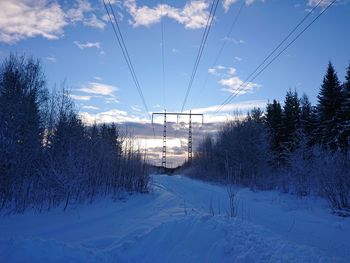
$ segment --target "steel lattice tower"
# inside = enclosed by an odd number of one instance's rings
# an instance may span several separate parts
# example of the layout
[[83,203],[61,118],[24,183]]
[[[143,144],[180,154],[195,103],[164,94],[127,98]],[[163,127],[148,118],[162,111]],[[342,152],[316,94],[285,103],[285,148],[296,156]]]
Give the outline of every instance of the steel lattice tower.
[[166,168],[166,120],[167,122],[166,117],[166,110],[164,113],[164,118],[163,135],[163,142],[162,159],[162,166],[165,170]]
[[188,162],[191,163],[192,161],[192,115],[190,110],[189,119],[189,128],[188,145]]
[[165,111],[161,113],[160,112],[154,113],[152,113],[152,124],[153,126],[154,115],[163,115],[164,119],[163,130],[163,139],[162,160],[162,166],[165,170],[167,167],[167,162],[166,158],[167,158],[166,144],[167,130],[166,132],[167,126],[167,116],[172,115],[178,116],[177,117],[177,123],[178,121],[178,117],[181,116],[189,116],[189,124],[188,145],[188,160],[189,164],[192,160],[193,152],[192,144],[193,140],[192,131],[192,120],[193,116],[198,116],[202,117],[202,125],[204,120],[203,114],[199,114],[185,113],[168,113]]

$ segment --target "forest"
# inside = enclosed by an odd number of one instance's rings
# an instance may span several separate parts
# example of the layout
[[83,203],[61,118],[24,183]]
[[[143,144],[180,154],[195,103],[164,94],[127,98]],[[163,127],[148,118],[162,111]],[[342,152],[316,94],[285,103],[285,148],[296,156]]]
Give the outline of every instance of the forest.
[[[22,212],[29,208],[41,211],[60,206],[65,210],[68,206],[87,201],[92,203],[97,197],[108,195],[117,198],[122,191],[148,192],[150,178],[146,155],[136,149],[134,139],[117,124],[96,124],[90,125],[83,123],[65,85],[58,89],[49,89],[40,62],[30,57],[12,54],[1,63],[0,72],[0,210],[12,212]],[[349,160],[350,118],[350,65],[347,71],[345,81],[340,81],[333,65],[329,62],[317,99],[317,105],[312,105],[307,95],[298,96],[297,91],[288,90],[283,103],[276,100],[267,103],[266,109],[254,108],[243,118],[238,116],[233,120],[223,124],[217,134],[205,136],[197,148],[193,162],[186,170],[187,174],[195,178],[245,186],[254,190],[263,189],[275,189],[302,197],[314,194],[326,198],[336,213],[348,213],[350,208],[350,164]]]
[[0,68],[0,210],[9,212],[22,213],[27,209],[46,210],[59,206],[65,209],[70,205],[74,205],[85,201],[91,202],[99,196],[107,195],[117,198],[120,192],[126,191],[147,192],[149,179],[145,156],[135,149],[132,137],[115,124],[88,125],[83,123],[64,84],[57,90],[49,91],[46,79],[40,61],[22,55],[12,54],[2,62]]
[[265,110],[257,108],[250,111],[244,119],[238,117],[234,120],[224,124],[216,135],[206,135],[201,141],[192,165],[188,172],[191,177],[231,184],[237,184],[249,187],[254,190],[263,189],[278,189],[283,192],[294,194],[300,197],[311,195],[318,195],[327,199],[335,212],[345,215],[349,212],[350,204],[350,161],[349,157],[350,129],[350,66],[348,67],[345,80],[340,81],[333,65],[330,61],[317,97],[317,105],[312,105],[307,95],[298,96],[297,91],[289,90],[286,95],[283,103],[276,100],[268,102]]

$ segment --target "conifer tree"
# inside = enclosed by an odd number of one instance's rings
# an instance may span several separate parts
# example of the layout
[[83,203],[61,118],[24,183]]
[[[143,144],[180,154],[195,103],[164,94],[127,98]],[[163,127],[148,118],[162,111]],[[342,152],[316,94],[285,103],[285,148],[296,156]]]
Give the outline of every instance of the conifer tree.
[[280,104],[280,103],[275,100],[273,100],[273,102],[267,104],[266,115],[266,123],[269,129],[270,137],[270,147],[272,152],[274,156],[274,158],[273,162],[277,162],[276,165],[279,166],[284,160],[284,156],[282,144],[283,135],[282,126],[282,108]]
[[263,119],[263,111],[259,108],[253,108],[249,114],[250,117],[252,121],[259,123],[262,123]]
[[342,86],[342,96],[341,107],[339,111],[340,125],[339,137],[342,150],[346,153],[348,152],[349,143],[350,135],[350,64],[347,70],[345,83]]
[[43,129],[41,111],[41,107],[46,98],[45,86],[46,84],[41,68],[40,63],[31,58],[11,54],[1,65],[0,74],[0,161],[1,165],[0,172],[6,165],[6,169],[14,169],[12,172],[19,176],[32,175],[37,167],[33,167],[39,162],[40,155],[42,150],[42,141]]
[[300,138],[298,138],[297,132],[300,127],[300,116],[301,112],[300,108],[300,104],[297,92],[289,90],[286,95],[285,100],[282,117],[283,133],[283,142],[287,150],[291,152],[296,149]]
[[301,109],[300,114],[300,124],[303,132],[309,139],[312,135],[312,125],[311,121],[312,115],[312,106],[307,95],[305,94],[304,93],[300,100],[300,105]]
[[338,112],[340,111],[342,94],[341,93],[341,87],[336,73],[333,65],[329,61],[327,72],[323,80],[320,91],[318,97],[318,103],[317,107],[318,113],[319,125],[317,135],[319,136],[321,144],[327,148],[333,151],[337,150],[339,145],[338,140],[338,131],[340,127],[340,122],[338,116]]

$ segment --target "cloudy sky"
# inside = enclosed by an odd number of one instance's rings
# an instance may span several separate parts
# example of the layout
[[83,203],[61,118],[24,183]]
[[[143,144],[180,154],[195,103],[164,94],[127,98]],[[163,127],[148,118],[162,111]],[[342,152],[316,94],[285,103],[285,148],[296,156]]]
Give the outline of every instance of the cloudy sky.
[[[312,8],[318,4],[318,0],[221,0],[204,50],[192,88],[184,109],[205,114],[205,125],[195,124],[195,141],[205,133],[214,131],[220,122],[227,120],[236,111],[245,112],[253,107],[264,107],[267,101],[275,98],[282,101],[286,91],[291,88],[308,95],[314,104],[329,59],[333,62],[342,80],[350,58],[350,4],[348,0],[339,0],[288,49],[256,79],[246,84],[244,89],[227,105],[218,114],[214,114],[218,107],[254,70],[275,47]],[[138,137],[141,147],[147,147],[150,155],[157,163],[162,145],[162,125],[155,124],[155,138],[150,122],[116,40],[102,1],[94,0],[51,1],[47,0],[0,0],[0,59],[4,58],[11,52],[24,53],[41,59],[46,73],[49,87],[65,82],[71,89],[71,95],[85,121],[127,123],[128,130]],[[175,1],[161,0],[112,0],[112,4],[147,105],[150,112],[163,111],[180,111],[182,106],[209,13],[212,0],[181,0]],[[187,139],[186,118],[180,118],[180,125],[169,125],[168,142],[170,166],[186,158]],[[332,0],[323,0],[304,25],[312,21]],[[162,61],[162,45],[164,49],[164,79]],[[163,44],[161,32],[161,20],[163,24]],[[170,118],[168,122],[176,122],[176,118]],[[156,122],[161,123],[162,118],[156,118]]]

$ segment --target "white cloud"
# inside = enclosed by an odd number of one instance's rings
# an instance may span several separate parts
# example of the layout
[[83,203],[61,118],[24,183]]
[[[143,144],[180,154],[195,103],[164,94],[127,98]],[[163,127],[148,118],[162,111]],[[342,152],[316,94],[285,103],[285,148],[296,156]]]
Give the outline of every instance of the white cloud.
[[75,95],[71,94],[69,95],[72,99],[82,101],[88,101],[93,97],[91,96],[87,96]]
[[[232,5],[240,1],[238,0],[224,0],[222,6],[223,4],[224,11],[227,12],[228,12],[231,6]],[[248,6],[252,4],[257,1],[259,0],[245,0],[246,7],[247,6]],[[260,0],[259,1],[263,2],[266,0]]]
[[204,0],[192,0],[186,3],[183,8],[176,8],[163,3],[163,5],[159,4],[153,8],[146,6],[138,6],[135,0],[124,0],[124,5],[132,18],[130,22],[134,27],[141,26],[149,26],[156,23],[160,22],[161,17],[167,17],[173,19],[183,25],[187,28],[192,29],[202,28],[206,25],[209,14],[208,10],[209,6],[208,2]]
[[81,108],[86,109],[97,110],[101,109],[99,108],[94,106],[88,105],[86,105]]
[[101,47],[101,43],[99,42],[92,42],[80,43],[79,41],[75,41],[73,42],[79,49],[83,49],[82,50],[86,48],[93,48],[100,49]]
[[178,22],[186,26],[185,27],[185,28],[194,29],[201,28],[205,27],[206,24],[208,19],[209,14],[208,10],[209,6],[207,2],[205,1],[191,1],[188,3],[186,3],[185,7],[181,10],[173,8],[170,8],[167,12],[168,17],[175,19]]
[[161,18],[161,10],[160,5],[156,8],[153,9],[146,6],[138,7],[136,1],[137,0],[127,0],[123,3],[132,17],[133,21],[130,21],[131,24],[136,27],[141,25],[144,26],[148,26],[155,23],[159,22]]
[[[308,0],[307,3],[308,6],[313,7],[317,5],[320,1],[321,0]],[[332,1],[333,0],[323,0],[320,4],[321,7],[324,7],[329,5]]]
[[63,33],[63,29],[68,23],[66,20],[65,14],[58,3],[55,2],[48,4],[44,1],[16,0],[17,1],[9,0],[0,0],[0,42],[8,43],[11,44],[19,41],[23,39],[37,36],[41,36],[50,40],[59,38]]
[[196,108],[191,110],[192,113],[204,114],[204,125],[213,124],[214,126],[208,128],[207,132],[212,132],[219,128],[222,123],[232,120],[241,119],[245,118],[247,116],[247,112],[254,108],[258,108],[265,109],[267,101],[263,100],[247,100],[249,101],[244,101],[232,103],[226,105],[221,108],[220,112],[216,113],[216,112],[221,105],[214,105],[206,107],[200,108]]
[[236,73],[236,69],[232,67],[227,67],[220,65],[218,65],[208,69],[208,73],[213,75],[216,76],[223,77],[227,77],[235,74]]
[[[78,0],[61,3],[57,1],[41,0],[0,0],[0,42],[12,44],[25,39],[40,36],[50,40],[59,39],[64,33],[64,29],[66,26],[80,22],[87,26],[104,29],[105,23],[101,20],[97,18],[95,14],[91,14],[94,10],[88,0]],[[68,7],[68,2],[70,5],[73,1],[73,7]]]
[[106,105],[107,104],[108,104],[117,103],[115,104],[119,103],[119,100],[114,97],[108,97],[110,98],[105,98]]
[[223,79],[219,80],[219,84],[220,84],[225,87],[223,90],[234,94],[241,95],[248,93],[252,93],[255,87],[256,88],[260,87],[260,85],[252,82],[248,82],[244,83],[245,82],[239,78],[241,77],[236,76],[232,76],[232,77],[225,79]]
[[84,25],[96,28],[101,29],[103,30],[106,26],[106,23],[101,20],[97,18],[95,14],[93,14],[88,18],[84,19],[83,23]]
[[[205,27],[209,14],[209,1],[203,0],[191,0],[187,1],[184,7],[180,8],[174,7],[167,4],[159,4],[153,7],[138,5],[136,0],[125,0],[122,4],[121,1],[116,1],[119,7],[123,5],[131,16],[130,22],[134,27],[143,26],[149,26],[160,22],[162,16],[170,18],[184,25],[185,28],[194,29]],[[222,5],[225,12],[228,12],[231,6],[239,2],[239,0],[223,0]],[[245,5],[249,6],[256,2],[265,2],[265,0],[245,0]],[[315,6],[320,0],[307,0],[307,6]],[[324,0],[321,4],[322,8],[326,6],[333,0]],[[344,2],[348,0],[343,0]]]
[[228,12],[231,5],[239,1],[237,0],[224,0],[223,3],[223,7],[225,12]]
[[[246,0],[245,2],[248,7],[250,5],[257,1],[259,0]],[[263,2],[266,0],[260,0],[259,1]]]
[[140,106],[138,105],[132,105],[131,108],[133,111],[138,112],[142,112],[142,110]]
[[55,56],[52,55],[50,56],[45,57],[46,60],[52,63],[56,63],[57,62],[57,58],[56,60]]
[[209,68],[208,71],[208,73],[213,75],[217,75],[217,70],[214,68]]
[[220,40],[224,41],[231,42],[235,44],[244,44],[245,42],[244,40],[240,39],[231,38],[226,36]]
[[82,118],[84,122],[91,124],[95,122],[98,123],[114,123],[134,122],[141,123],[149,123],[149,119],[140,117],[138,116],[129,116],[127,112],[125,111],[120,110],[116,109],[105,111],[94,114],[86,112],[81,112],[79,113]]
[[67,11],[67,16],[71,22],[79,22],[84,20],[84,14],[88,12],[92,11],[92,9],[91,5],[88,1],[84,0],[77,0],[74,5],[75,6]]
[[212,68],[208,69],[208,73],[209,73],[216,76],[222,78],[217,82],[224,87],[222,90],[227,91],[234,94],[241,95],[245,94],[246,93],[252,93],[255,88],[259,88],[260,86],[259,84],[251,82],[245,82],[238,76],[235,68],[231,67],[227,67],[220,65],[219,65]]
[[[228,104],[222,107],[221,112],[225,113],[237,111],[245,111],[250,110],[257,107],[261,108],[265,108],[267,102],[264,100],[250,100],[248,101],[243,101],[235,103]],[[214,106],[209,106],[209,107],[192,109],[191,112],[194,113],[208,114],[213,113],[217,110],[220,105],[212,105]]]
[[236,69],[232,67],[228,67],[227,70],[229,75],[235,75],[236,73]]
[[237,56],[233,57],[236,59],[234,60],[241,61],[242,61],[242,58]]
[[116,4],[120,5],[121,0],[110,0],[108,1],[112,4]]
[[114,92],[120,90],[116,87],[111,85],[95,82],[89,82],[88,84],[78,89],[78,91],[90,94],[100,95],[107,96],[114,96]]
[[101,19],[97,18],[96,13],[92,13],[96,10],[93,8],[88,0],[76,0],[74,7],[68,10],[67,13],[67,17],[71,23],[83,22],[83,25],[103,30],[106,26],[107,24],[102,20],[104,20],[102,15]]

